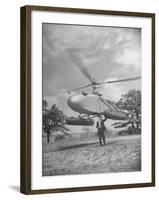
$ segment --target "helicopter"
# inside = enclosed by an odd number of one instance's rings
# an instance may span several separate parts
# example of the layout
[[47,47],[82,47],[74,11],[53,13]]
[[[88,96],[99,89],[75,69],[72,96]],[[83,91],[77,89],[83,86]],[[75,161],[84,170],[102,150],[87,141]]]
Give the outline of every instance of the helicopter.
[[[79,114],[79,116],[75,118],[76,117],[66,117],[66,123],[70,125],[91,125],[95,124],[93,118],[98,117],[104,117],[105,119],[120,120],[125,120],[129,119],[130,113],[127,111],[118,109],[112,101],[105,98],[103,96],[98,90],[99,86],[105,84],[122,83],[120,82],[134,81],[142,78],[140,76],[136,77],[131,77],[126,79],[122,79],[110,81],[97,82],[91,75],[86,67],[82,64],[81,64],[78,59],[78,62],[76,66],[83,75],[88,79],[90,83],[86,85],[73,89],[69,90],[70,95],[67,100],[67,104],[71,109]],[[86,88],[92,88],[92,92],[91,93],[87,93],[84,91],[78,92]],[[73,61],[78,58],[77,57],[74,53],[73,55]]]

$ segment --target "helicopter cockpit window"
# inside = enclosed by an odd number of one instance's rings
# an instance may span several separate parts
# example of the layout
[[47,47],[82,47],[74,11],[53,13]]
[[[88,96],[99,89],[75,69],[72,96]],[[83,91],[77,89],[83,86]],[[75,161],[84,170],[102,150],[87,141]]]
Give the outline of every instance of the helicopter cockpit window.
[[87,93],[83,91],[82,90],[82,95],[87,96],[89,94]]

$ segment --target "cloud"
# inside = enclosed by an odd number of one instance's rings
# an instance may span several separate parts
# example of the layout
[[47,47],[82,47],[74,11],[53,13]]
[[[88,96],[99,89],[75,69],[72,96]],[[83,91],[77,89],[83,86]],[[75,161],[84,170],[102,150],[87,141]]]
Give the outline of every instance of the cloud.
[[[93,77],[98,81],[103,81],[112,77],[117,79],[122,78],[127,78],[140,75],[141,71],[141,30],[139,29],[111,27],[102,27],[84,26],[68,25],[48,24],[44,24],[43,27],[43,96],[56,96],[63,90],[68,90],[89,84],[90,81],[80,72],[83,70],[88,69],[92,77]],[[111,85],[114,89],[114,94],[118,94],[122,91],[132,87],[139,87],[140,83],[127,83],[125,89],[125,84],[119,84]],[[70,55],[70,49],[73,49],[74,55]],[[78,64],[78,68],[74,66]],[[107,95],[111,92],[107,91]]]
[[[141,89],[141,81],[140,79],[138,80],[123,82],[121,82],[106,84],[103,85],[102,89],[104,98],[109,99],[116,102],[120,99],[122,95],[127,93],[130,89]],[[120,80],[123,78],[112,77],[114,78],[107,78],[103,81],[111,81]]]
[[59,91],[56,86],[56,84],[54,80],[51,80],[48,85],[46,82],[46,80],[43,80],[43,96],[47,96],[45,95],[50,96],[53,94],[57,94]]
[[131,64],[131,67],[133,64],[134,68],[134,72],[135,71],[139,73],[141,68],[141,51],[138,49],[134,48],[132,49],[126,48],[123,50],[123,54],[121,55],[118,54],[116,57],[116,62],[123,64],[124,69],[128,68]]
[[115,62],[122,64],[123,64],[123,68],[128,71],[130,66],[134,68],[134,72],[137,74],[141,73],[141,29],[128,29],[128,33],[126,35],[126,32],[122,32],[121,37],[125,37],[125,42],[122,38],[118,44],[120,43],[120,46],[122,43],[122,48],[119,48],[119,52],[116,54],[115,58]]
[[[103,94],[104,98],[109,99],[116,102],[117,101],[122,97],[120,96],[126,92],[126,89],[125,84],[121,83],[120,84],[116,83],[111,83],[113,84],[104,84],[102,90],[103,90]],[[108,78],[103,81],[113,81],[118,79],[114,77],[115,78]]]

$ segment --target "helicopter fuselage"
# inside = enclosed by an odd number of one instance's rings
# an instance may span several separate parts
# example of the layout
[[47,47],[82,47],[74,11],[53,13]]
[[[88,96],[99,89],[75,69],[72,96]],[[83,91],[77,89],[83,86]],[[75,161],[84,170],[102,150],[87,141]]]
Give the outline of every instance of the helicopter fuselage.
[[76,112],[77,112],[80,114],[84,114],[89,116],[92,115],[104,115],[106,119],[120,120],[124,120],[128,118],[127,114],[124,112],[117,109],[111,102],[112,101],[107,100],[101,96],[100,96],[96,94],[77,93],[76,93],[75,93],[68,98],[67,103],[70,108]]

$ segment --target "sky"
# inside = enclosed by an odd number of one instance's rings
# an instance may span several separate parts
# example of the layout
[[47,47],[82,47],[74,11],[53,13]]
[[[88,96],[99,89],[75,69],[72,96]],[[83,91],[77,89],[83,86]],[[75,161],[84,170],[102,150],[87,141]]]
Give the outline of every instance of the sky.
[[[71,116],[77,116],[78,114],[71,110],[67,105],[67,99],[69,95],[67,91],[90,83],[88,79],[81,73],[80,68],[88,70],[91,75],[95,80],[100,82],[105,81],[141,76],[141,30],[136,28],[105,27],[89,26],[56,24],[43,24],[42,30],[43,32],[42,36],[43,50],[42,54],[43,60],[43,98],[48,101],[49,107],[55,102],[65,114]],[[100,90],[105,98],[115,101],[119,100],[122,94],[126,93],[130,89],[141,89],[141,80],[136,80],[122,83],[110,84],[103,84]]]

